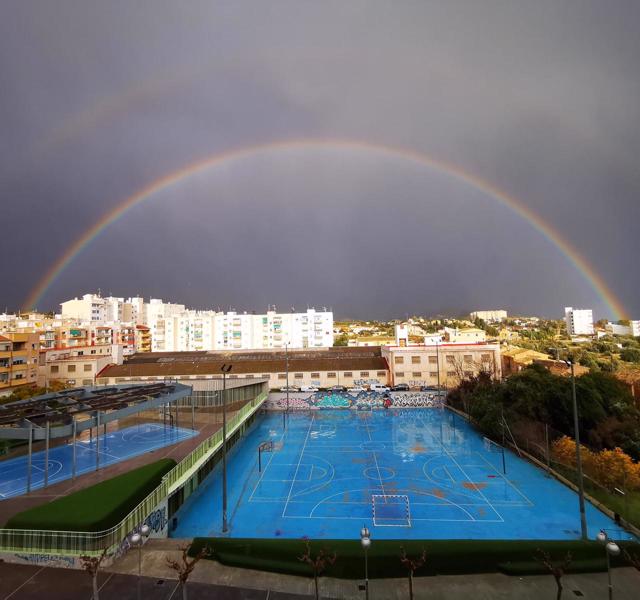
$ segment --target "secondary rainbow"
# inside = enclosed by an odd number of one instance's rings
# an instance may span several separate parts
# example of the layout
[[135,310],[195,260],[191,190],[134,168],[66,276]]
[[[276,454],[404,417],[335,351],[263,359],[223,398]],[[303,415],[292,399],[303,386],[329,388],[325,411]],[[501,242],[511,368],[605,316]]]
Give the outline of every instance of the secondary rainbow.
[[318,148],[341,149],[374,153],[407,160],[449,175],[483,192],[501,203],[523,218],[561,251],[586,280],[608,307],[616,319],[626,318],[627,312],[622,303],[595,270],[579,253],[554,227],[516,199],[478,176],[467,173],[455,165],[441,161],[411,149],[371,142],[347,139],[309,139],[304,138],[277,141],[221,152],[192,163],[155,180],[122,201],[80,236],[58,259],[33,289],[24,303],[25,310],[37,306],[48,289],[80,252],[106,228],[125,214],[128,210],[159,192],[182,182],[196,173],[264,153],[273,153],[285,150],[301,150]]

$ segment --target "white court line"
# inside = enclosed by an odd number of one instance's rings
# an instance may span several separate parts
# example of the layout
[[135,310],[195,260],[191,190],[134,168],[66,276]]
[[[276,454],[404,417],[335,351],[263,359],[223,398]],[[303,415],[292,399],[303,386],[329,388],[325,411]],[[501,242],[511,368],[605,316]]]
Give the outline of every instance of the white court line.
[[523,493],[509,480],[497,469],[479,453],[477,453],[496,473],[514,489],[518,492],[530,506],[534,506],[534,503]]
[[41,567],[40,569],[33,574],[30,578],[25,581],[19,586],[11,593],[4,598],[4,600],[8,600],[10,598],[18,591],[28,583],[37,575],[43,570],[47,567]]
[[[455,459],[441,443],[441,445],[444,451],[460,470],[471,484],[475,483],[470,479],[470,478],[466,472]],[[476,485],[476,490],[485,501],[487,504],[500,519],[504,523],[504,519],[501,515],[493,506],[482,492]],[[438,441],[436,437],[432,436],[436,441]]]
[[282,513],[282,517],[284,517],[291,495],[297,476],[298,471],[301,463],[309,436],[315,419],[315,415],[312,415],[312,418],[309,427],[300,455],[293,481],[292,481],[288,496]]

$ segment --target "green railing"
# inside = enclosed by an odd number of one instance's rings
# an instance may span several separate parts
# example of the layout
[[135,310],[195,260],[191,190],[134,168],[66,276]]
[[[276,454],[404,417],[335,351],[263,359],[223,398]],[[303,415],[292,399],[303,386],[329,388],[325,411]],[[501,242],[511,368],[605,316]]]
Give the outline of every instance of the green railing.
[[[127,544],[127,536],[166,498],[192,476],[222,445],[222,431],[218,430],[215,434],[205,440],[165,476],[159,486],[152,492],[117,525],[107,530],[98,532],[82,532],[22,529],[0,529],[0,552],[15,553],[73,555],[71,556],[100,554],[104,548],[110,548],[110,554],[123,544]],[[268,392],[263,392],[243,406],[228,420],[227,437],[231,436],[240,426],[258,410],[267,397]]]

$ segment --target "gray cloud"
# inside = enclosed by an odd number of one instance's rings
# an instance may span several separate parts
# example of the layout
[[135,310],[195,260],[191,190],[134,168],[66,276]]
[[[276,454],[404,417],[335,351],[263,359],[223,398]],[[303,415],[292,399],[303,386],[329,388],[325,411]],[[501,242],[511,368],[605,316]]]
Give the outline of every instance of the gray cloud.
[[[628,265],[637,249],[640,137],[638,3],[579,1],[530,3],[390,3],[210,2],[166,3],[9,2],[0,26],[0,192],[4,224],[0,241],[4,256],[21,246],[20,269],[13,261],[0,262],[1,305],[17,307],[65,248],[119,201],[166,173],[218,152],[277,139],[336,136],[403,146],[452,163],[497,185],[554,225],[596,269],[636,317],[640,314],[640,273]],[[196,305],[263,309],[265,305],[331,305],[339,316],[391,316],[414,312],[454,312],[500,304],[514,311],[559,315],[565,304],[593,306],[600,316],[612,316],[600,298],[558,250],[527,224],[486,196],[442,174],[367,153],[305,151],[275,156],[262,156],[200,176],[160,194],[105,231],[57,280],[43,299],[44,309],[87,289],[161,296]],[[23,248],[25,227],[36,243]]]

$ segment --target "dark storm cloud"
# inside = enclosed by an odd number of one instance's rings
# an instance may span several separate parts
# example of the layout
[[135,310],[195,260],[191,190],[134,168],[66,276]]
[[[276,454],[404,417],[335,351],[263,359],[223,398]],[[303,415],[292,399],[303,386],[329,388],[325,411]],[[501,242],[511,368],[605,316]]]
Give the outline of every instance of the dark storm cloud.
[[[636,317],[640,312],[640,272],[629,265],[637,250],[640,137],[639,6],[634,2],[575,1],[530,3],[210,2],[165,3],[7,2],[0,26],[0,181],[3,257],[19,253],[20,263],[2,260],[0,305],[18,306],[66,247],[121,200],[162,175],[214,153],[277,139],[334,136],[405,146],[455,164],[498,185],[554,225],[598,271]],[[69,296],[99,288],[122,295],[138,293],[183,301],[191,305],[264,309],[264,305],[330,305],[341,315],[401,316],[408,312],[453,312],[501,305],[516,311],[559,315],[565,304],[593,306],[601,316],[610,316],[607,307],[565,258],[529,225],[470,188],[435,173],[372,157],[305,152],[274,159],[263,157],[166,191],[105,231],[63,274],[43,299],[47,309]]]

